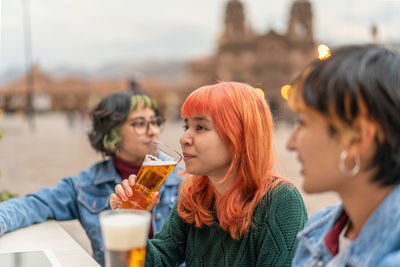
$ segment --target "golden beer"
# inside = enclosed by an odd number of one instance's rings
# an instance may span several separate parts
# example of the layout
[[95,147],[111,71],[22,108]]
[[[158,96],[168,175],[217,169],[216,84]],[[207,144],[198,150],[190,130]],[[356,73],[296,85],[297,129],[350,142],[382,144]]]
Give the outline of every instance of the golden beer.
[[145,262],[147,236],[148,236],[151,215],[148,211],[134,210],[121,210],[117,211],[105,211],[100,214],[100,221],[105,251],[105,267],[143,267]]
[[126,201],[122,202],[121,208],[126,209],[146,209],[146,207],[152,203],[152,198],[155,192],[157,192],[159,188],[164,181],[176,166],[178,162],[170,161],[163,161],[156,159],[156,161],[153,156],[153,160],[145,161],[142,166],[137,175],[138,179],[136,183],[132,188],[133,193],[131,197]]
[[132,187],[133,195],[126,201],[122,202],[121,207],[123,209],[146,209],[152,202],[152,198],[155,192],[157,192],[160,187],[167,177],[182,159],[182,155],[164,144],[158,141],[153,140],[149,147],[143,163],[138,173],[136,184]]

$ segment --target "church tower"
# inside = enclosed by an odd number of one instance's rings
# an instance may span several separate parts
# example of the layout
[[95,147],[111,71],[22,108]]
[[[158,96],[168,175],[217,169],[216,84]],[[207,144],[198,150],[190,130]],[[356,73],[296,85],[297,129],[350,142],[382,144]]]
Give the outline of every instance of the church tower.
[[302,43],[306,45],[314,44],[313,35],[312,14],[311,3],[307,0],[295,0],[292,6],[290,16],[288,32],[288,37],[290,41],[298,43]]
[[246,35],[245,20],[244,9],[242,3],[238,0],[230,0],[227,4],[225,18],[225,28],[224,32],[221,37],[220,43],[223,44],[225,43],[240,42],[244,40]]

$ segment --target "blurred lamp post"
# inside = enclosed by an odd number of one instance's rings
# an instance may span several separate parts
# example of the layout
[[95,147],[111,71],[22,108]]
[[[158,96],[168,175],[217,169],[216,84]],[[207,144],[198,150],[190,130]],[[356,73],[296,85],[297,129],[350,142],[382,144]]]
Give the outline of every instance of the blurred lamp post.
[[23,5],[23,9],[24,13],[23,14],[24,36],[25,58],[26,66],[26,102],[25,113],[28,119],[29,124],[32,131],[35,129],[34,118],[33,94],[34,86],[33,65],[32,54],[31,35],[30,12],[29,0],[21,0]]

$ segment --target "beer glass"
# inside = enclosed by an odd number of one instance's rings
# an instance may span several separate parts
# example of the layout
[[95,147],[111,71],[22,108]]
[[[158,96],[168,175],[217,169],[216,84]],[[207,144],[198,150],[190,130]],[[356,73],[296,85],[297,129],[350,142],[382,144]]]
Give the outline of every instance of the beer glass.
[[146,209],[152,202],[152,198],[154,194],[172,171],[181,160],[182,158],[181,154],[158,141],[153,141],[150,145],[146,156],[137,176],[137,180],[135,184],[132,188],[133,194],[127,201],[122,202],[121,207],[123,209]]
[[143,210],[136,210],[132,209],[126,210],[118,209],[120,210],[110,210],[102,211],[99,215],[101,229],[105,251],[105,267],[143,267],[145,262],[146,249],[147,239],[149,231],[151,216],[150,212]]

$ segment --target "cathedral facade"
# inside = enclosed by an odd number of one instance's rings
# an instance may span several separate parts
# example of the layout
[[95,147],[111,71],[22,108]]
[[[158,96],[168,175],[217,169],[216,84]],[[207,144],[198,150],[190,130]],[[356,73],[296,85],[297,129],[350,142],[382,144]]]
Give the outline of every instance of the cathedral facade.
[[224,31],[219,39],[216,53],[210,57],[192,61],[189,65],[189,87],[194,88],[219,81],[236,81],[245,82],[264,91],[276,119],[286,119],[288,115],[286,104],[280,93],[281,87],[291,82],[312,59],[316,58],[316,49],[313,34],[313,23],[312,8],[309,0],[295,0],[292,4],[286,33],[282,34],[278,33],[272,29],[261,35],[255,34],[246,22],[243,4],[238,0],[229,0],[226,7]]

